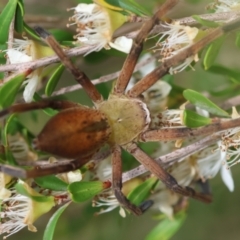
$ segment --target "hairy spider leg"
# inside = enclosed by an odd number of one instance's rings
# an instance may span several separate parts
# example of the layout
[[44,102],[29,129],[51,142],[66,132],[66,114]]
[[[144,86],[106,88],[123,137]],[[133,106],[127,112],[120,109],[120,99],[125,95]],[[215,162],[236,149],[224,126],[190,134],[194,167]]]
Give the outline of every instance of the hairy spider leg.
[[179,64],[189,57],[193,56],[196,54],[206,46],[210,43],[231,30],[232,30],[236,29],[240,27],[240,18],[238,19],[233,21],[223,26],[219,27],[211,32],[209,34],[190,46],[185,48],[175,55],[164,60],[162,64],[144,77],[131,88],[126,94],[130,97],[137,97],[152,86],[153,84],[161,78],[168,73],[170,68],[175,66]]
[[144,41],[148,35],[155,25],[159,23],[160,19],[164,19],[163,18],[166,14],[168,12],[178,3],[178,0],[169,0],[160,6],[160,7],[151,19],[144,23],[141,29],[134,42],[129,54],[128,55],[124,63],[121,71],[114,88],[114,93],[120,95],[124,93],[127,86],[129,82],[137,62],[140,55],[142,51]]
[[57,42],[54,37],[44,30],[43,28],[39,27],[35,27],[34,29],[39,36],[53,49],[58,56],[64,66],[72,73],[75,78],[75,79],[83,88],[94,103],[102,101],[102,97],[94,85],[84,72],[81,71],[77,68],[75,66],[71,61],[66,55],[59,44]]
[[184,196],[188,196],[206,203],[208,203],[212,201],[212,199],[211,195],[195,192],[196,191],[189,187],[185,188],[179,185],[175,179],[175,178],[171,176],[168,172],[164,170],[165,169],[158,164],[155,160],[150,157],[144,152],[134,143],[128,145],[128,146],[124,148],[130,153],[146,168],[152,173],[156,176],[171,190],[175,192]]
[[138,207],[130,202],[124,195],[121,190],[122,188],[122,164],[121,153],[121,149],[119,146],[115,146],[113,150],[112,159],[112,187],[115,195],[121,205],[125,206],[125,207],[136,215],[140,215],[144,212],[150,207],[152,206],[153,202],[152,200],[145,201]]

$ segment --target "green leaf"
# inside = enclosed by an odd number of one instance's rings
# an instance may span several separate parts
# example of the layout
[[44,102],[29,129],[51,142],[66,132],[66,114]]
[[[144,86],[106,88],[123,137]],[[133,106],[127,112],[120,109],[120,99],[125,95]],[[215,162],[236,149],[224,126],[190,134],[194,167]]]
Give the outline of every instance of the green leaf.
[[0,44],[4,44],[8,41],[8,37],[9,29],[11,22],[15,14],[16,9],[18,1],[19,0],[10,0],[2,11],[0,15]]
[[28,34],[34,39],[40,41],[41,41],[41,39],[36,33],[33,29],[24,22],[23,23],[24,31]]
[[[43,109],[43,112],[50,116],[53,116],[58,113],[58,111],[50,108],[45,108],[47,109]],[[35,92],[33,98],[34,101],[39,101],[43,100],[41,96]]]
[[64,41],[72,41],[70,42],[74,41],[73,35],[70,31],[61,29],[53,29],[49,30],[49,31],[59,43],[60,43]]
[[34,180],[38,185],[45,189],[48,189],[58,191],[67,191],[68,184],[57,177],[53,175],[50,175],[48,176],[36,178]]
[[205,26],[210,28],[214,28],[219,26],[219,24],[213,21],[208,20],[204,19],[203,20],[200,16],[196,15],[193,15],[192,18],[194,19],[203,26]]
[[[2,65],[6,64],[6,56],[5,58],[6,53],[7,52],[3,51],[7,49],[7,45],[6,43],[4,44],[0,44],[0,65]],[[4,72],[0,72],[0,79],[4,79]]]
[[43,240],[52,240],[53,238],[54,233],[57,222],[59,218],[66,208],[69,206],[70,202],[62,206],[53,214],[48,223],[44,232]]
[[239,93],[239,86],[234,84],[230,85],[229,87],[227,87],[222,90],[215,91],[213,90],[209,90],[209,92],[212,96],[217,97],[226,97],[231,96],[231,97],[233,96],[233,92],[235,93],[234,95],[238,93]]
[[223,43],[225,39],[225,36],[221,36],[223,37],[220,37],[216,40],[211,43],[207,48],[203,61],[204,69],[207,70],[212,66],[218,54]]
[[236,38],[235,43],[238,48],[240,48],[240,32],[237,32],[236,34]]
[[108,182],[94,181],[90,182],[75,182],[71,183],[68,187],[68,190],[71,195],[72,200],[75,202],[83,202],[92,198],[96,195],[100,193],[103,189],[110,187],[110,185],[105,185],[109,183]]
[[15,24],[14,22],[15,26],[14,25],[15,30],[19,33],[22,33],[24,29],[23,24],[24,8],[23,2],[22,0],[18,0],[18,2],[16,10],[15,19]]
[[184,110],[183,115],[183,121],[185,125],[186,126],[191,128],[203,126],[212,123],[211,118],[208,118],[200,115],[195,112],[188,110]]
[[168,240],[177,232],[184,222],[186,218],[186,216],[185,212],[180,212],[174,216],[174,219],[172,219],[166,218],[159,223],[147,236],[145,239],[146,240]]
[[132,191],[129,193],[127,198],[131,201],[130,202],[138,206],[145,200],[150,196],[151,190],[153,190],[158,182],[159,180],[155,177],[151,177],[144,182],[138,186]]
[[4,127],[4,130],[2,132],[2,137],[1,139],[2,143],[5,147],[8,146],[8,142],[7,135],[8,135],[10,126],[14,120],[15,116],[15,114],[10,115],[7,119]]
[[16,162],[9,148],[8,137],[7,137],[11,130],[13,123],[15,119],[15,114],[13,114],[9,116],[6,121],[5,126],[3,130],[2,132],[1,130],[1,140],[5,150],[5,160],[6,158],[5,164],[7,161],[7,163],[12,165],[16,165]]
[[48,96],[52,96],[51,95],[55,89],[58,82],[65,68],[63,64],[60,64],[55,70],[52,74],[50,78],[47,83],[45,90],[45,94]]
[[240,71],[239,71],[236,69],[231,69],[227,67],[220,65],[214,65],[212,66],[207,70],[213,73],[222,75],[228,77],[229,77],[232,82],[237,83],[239,84],[240,82]]
[[225,111],[220,108],[215,104],[207,98],[201,94],[193,90],[189,89],[188,89],[183,92],[183,96],[190,102],[196,106],[207,111],[212,114],[219,116],[225,117],[229,117],[229,114]]
[[21,86],[26,77],[26,73],[20,73],[4,84],[0,89],[0,106],[4,108],[9,107],[14,101],[19,89]]
[[[26,188],[26,184],[22,183],[18,183],[20,182],[16,183],[14,187],[18,193],[27,197],[28,197],[33,200],[37,202],[49,202],[47,201],[52,200],[53,196],[45,196],[38,193],[36,194],[38,195],[35,195],[31,194],[29,190]],[[33,191],[33,189],[30,190]]]
[[131,13],[135,13],[137,15],[141,15],[139,16],[146,15],[150,15],[150,14],[143,6],[138,4],[138,3],[133,0],[106,0],[107,3],[114,6],[119,7],[126,11],[130,11]]

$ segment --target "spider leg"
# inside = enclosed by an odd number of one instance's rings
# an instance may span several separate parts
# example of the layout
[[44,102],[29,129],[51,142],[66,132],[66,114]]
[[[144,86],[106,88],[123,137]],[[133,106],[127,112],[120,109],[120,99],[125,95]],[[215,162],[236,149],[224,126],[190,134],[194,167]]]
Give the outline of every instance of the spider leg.
[[166,128],[151,130],[145,132],[140,135],[139,140],[140,141],[145,142],[166,141],[170,141],[180,139],[189,139],[189,138],[201,136],[208,135],[221,131],[233,128],[238,127],[240,126],[240,118],[235,118],[237,119],[233,119],[226,121],[221,121],[207,125],[202,127],[194,128],[183,127],[177,128]]
[[84,89],[93,102],[97,102],[102,101],[102,97],[101,95],[96,88],[89,78],[87,77],[85,73],[79,70],[66,55],[58,43],[52,35],[51,35],[42,28],[40,27],[35,27],[34,29],[39,36],[53,49],[60,59],[65,67],[72,73],[76,80]]
[[196,54],[206,46],[213,41],[224,34],[225,33],[229,31],[229,29],[234,29],[238,27],[239,27],[239,19],[238,21],[234,21],[229,23],[222,27],[220,27],[216,29],[211,32],[205,37],[201,39],[195,43],[184,49],[177,54],[164,60],[162,64],[157,68],[145,76],[130,89],[127,94],[128,96],[133,98],[137,97],[152,86],[155,82],[162,78],[162,77],[168,73],[170,68],[179,64],[189,57],[193,56]]
[[133,214],[138,215],[140,215],[150,207],[154,203],[151,201],[147,201],[142,203],[140,207],[138,207],[130,202],[124,195],[121,190],[122,188],[122,168],[121,151],[120,147],[116,146],[113,151],[112,158],[112,187],[115,195],[120,204],[124,206],[126,209],[130,210]]
[[184,196],[192,197],[192,198],[208,203],[212,201],[212,196],[201,193],[195,192],[192,188],[188,187],[183,187],[179,185],[178,184],[174,177],[173,177],[167,172],[161,166],[138,147],[135,143],[132,143],[127,146],[123,147],[131,154],[147,169],[156,176],[171,190],[175,192]]
[[13,105],[8,108],[4,109],[0,111],[0,117],[3,117],[9,114],[14,113],[26,112],[27,111],[39,109],[52,108],[52,109],[61,110],[69,108],[77,107],[81,107],[82,106],[78,104],[73,102],[61,100],[46,100],[48,99],[37,102],[25,103],[24,103]]
[[134,42],[130,52],[125,61],[120,74],[116,82],[114,89],[114,93],[117,94],[123,94],[129,82],[133,72],[138,59],[142,51],[143,47],[143,43],[145,39],[156,24],[159,23],[160,19],[164,17],[168,11],[172,9],[178,2],[178,0],[167,0],[154,15],[151,19],[146,22],[142,27]]
[[80,168],[81,167],[91,159],[91,155],[87,157],[81,158],[69,161],[51,163],[42,165],[35,166],[35,167],[29,170],[24,169],[17,167],[5,164],[0,164],[0,172],[3,172],[9,175],[19,178],[23,178],[23,179],[40,177],[50,175],[62,173],[72,171]]

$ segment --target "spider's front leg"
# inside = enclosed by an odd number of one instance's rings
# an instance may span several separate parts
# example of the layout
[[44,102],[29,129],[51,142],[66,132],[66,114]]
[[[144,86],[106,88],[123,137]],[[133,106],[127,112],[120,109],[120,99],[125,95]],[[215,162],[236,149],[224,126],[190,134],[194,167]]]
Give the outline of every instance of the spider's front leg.
[[9,107],[0,111],[0,117],[3,117],[9,114],[16,113],[26,112],[28,111],[41,109],[50,108],[57,110],[62,110],[70,108],[79,107],[81,107],[82,106],[78,104],[73,102],[62,100],[55,100],[47,99],[38,102],[24,103],[16,104]]
[[133,214],[138,215],[140,215],[146,211],[146,210],[152,206],[153,202],[154,201],[149,200],[144,202],[138,207],[131,203],[124,195],[121,190],[122,188],[122,167],[121,152],[121,148],[118,146],[117,146],[113,149],[112,160],[112,186],[115,196],[121,205],[123,205],[126,209],[130,210]]
[[114,92],[116,95],[120,95],[124,93],[127,86],[129,82],[133,72],[138,59],[142,51],[143,47],[144,40],[146,39],[148,35],[155,25],[159,23],[159,21],[165,17],[166,13],[168,13],[178,2],[178,0],[167,0],[166,2],[161,5],[161,6],[150,20],[145,23],[142,27],[133,44],[130,52],[125,61],[120,74],[116,82],[116,84],[114,88]]

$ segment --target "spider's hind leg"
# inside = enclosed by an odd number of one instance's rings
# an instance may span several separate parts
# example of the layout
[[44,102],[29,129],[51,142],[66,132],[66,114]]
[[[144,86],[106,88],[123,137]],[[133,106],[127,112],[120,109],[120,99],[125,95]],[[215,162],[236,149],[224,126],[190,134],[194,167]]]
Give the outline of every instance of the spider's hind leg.
[[210,203],[212,201],[212,197],[210,194],[200,193],[189,187],[184,187],[180,186],[174,177],[164,170],[164,168],[155,161],[144,152],[134,143],[133,143],[124,148],[131,154],[147,169],[161,180],[168,188],[174,192],[175,192],[184,196],[191,197],[198,200],[206,203]]
[[72,171],[73,171],[80,168],[85,164],[88,162],[91,157],[88,156],[88,157],[71,160],[62,162],[60,161],[53,163],[52,163],[41,165],[36,166],[31,169],[23,169],[16,166],[13,166],[5,164],[0,164],[0,171],[12,176],[23,179],[34,178],[39,177],[56,174]]
[[152,200],[148,200],[144,202],[139,206],[138,207],[130,202],[124,195],[121,190],[122,186],[122,168],[121,151],[120,147],[115,147],[113,151],[112,160],[112,169],[113,167],[112,174],[112,186],[115,196],[121,205],[123,206],[137,216],[143,214],[146,210],[152,206],[153,202]]

